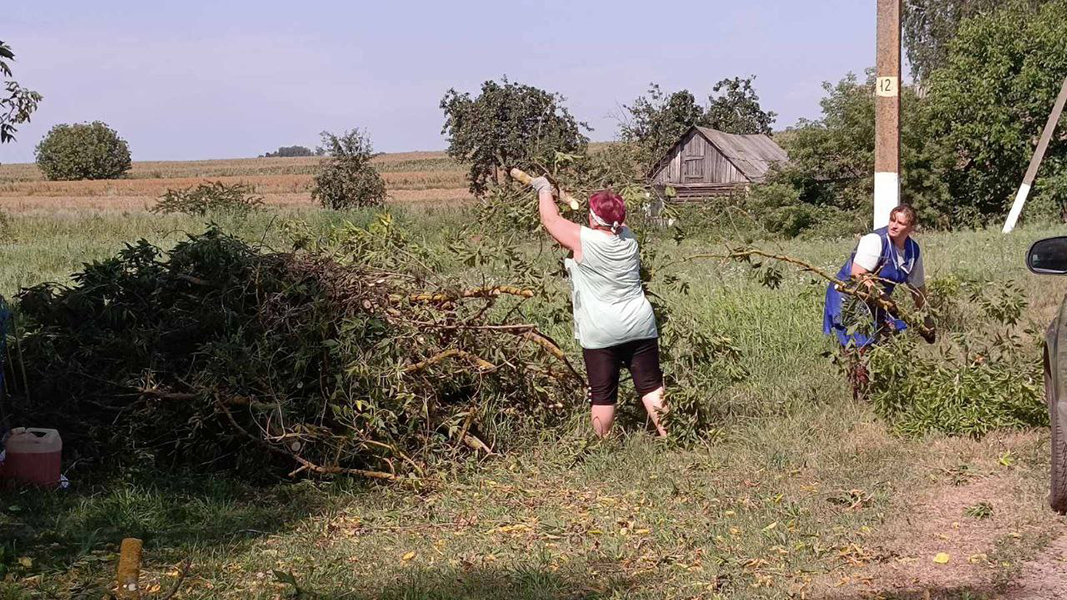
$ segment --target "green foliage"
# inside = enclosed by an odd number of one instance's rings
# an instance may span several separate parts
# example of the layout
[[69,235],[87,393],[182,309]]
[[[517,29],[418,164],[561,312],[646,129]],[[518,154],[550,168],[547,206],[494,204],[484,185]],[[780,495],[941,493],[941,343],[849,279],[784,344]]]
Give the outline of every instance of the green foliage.
[[319,155],[321,152],[317,154],[316,152],[306,147],[298,145],[293,145],[295,146],[281,147],[275,152],[268,152],[260,156],[265,158],[288,157],[307,157]]
[[708,107],[702,119],[702,124],[727,133],[738,134],[770,134],[777,114],[772,111],[764,111],[759,102],[759,98],[752,85],[755,75],[747,78],[736,77],[719,81],[713,88],[714,95],[710,97]]
[[434,273],[432,253],[412,241],[385,215],[366,228],[343,224],[320,239],[296,224],[289,228],[298,251],[270,254],[214,229],[180,243],[166,253],[144,241],[128,246],[111,259],[87,264],[70,285],[42,284],[19,294],[21,344],[30,392],[14,398],[18,416],[28,422],[50,423],[64,431],[64,443],[75,452],[232,468],[249,477],[311,463],[326,468],[409,472],[472,447],[501,449],[523,423],[543,427],[565,416],[564,402],[580,395],[575,374],[545,348],[552,344],[531,326],[497,330],[484,324],[505,325],[523,296],[505,290],[464,296],[462,287]]
[[112,129],[102,122],[97,121],[90,123],[55,125],[35,149],[37,165],[48,180],[113,179],[121,177],[131,168],[131,157],[127,143]]
[[745,207],[758,224],[771,233],[791,238],[799,236],[813,230],[838,225],[845,225],[836,234],[853,230],[855,225],[851,223],[843,223],[849,214],[831,206],[821,206],[800,201],[799,192],[795,187],[781,182],[772,182],[766,184],[755,186],[745,200]]
[[666,95],[657,84],[653,83],[649,85],[648,95],[636,98],[632,104],[623,108],[629,113],[629,118],[621,124],[620,137],[624,140],[638,144],[645,152],[650,161],[658,160],[691,126],[700,124],[704,111],[690,91],[682,90]]
[[[561,188],[582,203],[593,193],[600,190],[611,189],[620,194],[626,202],[629,224],[639,220],[647,210],[650,199],[644,177],[646,166],[642,161],[644,156],[640,147],[633,143],[622,142],[613,144],[597,151],[580,154],[557,153],[548,161],[545,173]],[[535,232],[541,227],[536,196],[529,188],[513,184],[491,187],[482,198],[477,211],[477,223],[483,232],[498,234]],[[573,212],[565,203],[560,203],[560,209],[567,218],[584,223],[586,207]]]
[[315,176],[312,198],[318,201],[326,208],[338,210],[360,207],[373,207],[385,205],[386,187],[384,179],[370,161],[374,155],[370,139],[358,129],[354,129],[339,136],[325,131],[321,133],[323,146],[318,150],[328,156],[322,162],[321,171]]
[[439,104],[446,118],[442,131],[448,141],[448,155],[471,165],[468,177],[471,193],[480,197],[487,193],[489,180],[500,183],[500,169],[516,167],[529,171],[541,170],[552,161],[557,152],[570,153],[583,151],[589,140],[580,132],[591,129],[586,124],[575,120],[563,105],[564,97],[530,86],[509,82],[505,76],[500,84],[491,80],[483,83],[480,94],[473,99],[468,92],[460,93],[453,89],[448,90]]
[[21,87],[19,83],[9,78],[13,75],[9,62],[13,62],[15,56],[10,47],[0,40],[0,74],[4,79],[4,96],[0,96],[0,143],[14,142],[18,124],[29,122],[32,114],[42,99],[42,95],[37,92]]
[[957,281],[930,284],[941,296],[934,308],[944,336],[945,330],[950,332],[937,353],[920,351],[914,336],[898,335],[870,352],[868,358],[871,377],[871,401],[877,412],[891,423],[895,430],[905,435],[921,435],[931,432],[979,437],[999,428],[1019,428],[1048,426],[1048,413],[1044,402],[1040,353],[1035,350],[1041,338],[1039,331],[1027,331],[1023,337],[1015,331],[1026,305],[1022,292],[1014,283],[996,283],[985,280]]
[[1041,171],[1043,175],[1035,180],[1034,188],[1022,214],[1023,218],[1028,222],[1051,223],[1062,223],[1067,222],[1067,166],[1064,161],[1046,161]]
[[[957,36],[949,42],[944,65],[929,75],[930,137],[945,145],[955,162],[945,176],[954,202],[970,208],[983,218],[1002,218],[1020,181],[1067,71],[1067,1],[1055,0],[1036,10],[1026,2],[1009,2],[1000,10],[983,13],[962,21]],[[1049,146],[1042,174],[1052,174],[1050,167],[1063,165],[1067,157],[1067,143],[1062,136],[1054,136]]]
[[193,215],[202,215],[219,212],[223,213],[244,214],[262,207],[264,199],[254,193],[254,189],[251,185],[239,183],[228,185],[220,181],[216,181],[182,189],[168,189],[150,211],[161,214],[182,213]]
[[[965,19],[1000,8],[1005,4],[1004,0],[906,0],[902,5],[902,37],[913,76],[918,80],[924,82],[933,71],[945,64],[948,53],[948,45],[955,36]],[[1021,5],[1033,11],[1050,0],[1014,0]]]

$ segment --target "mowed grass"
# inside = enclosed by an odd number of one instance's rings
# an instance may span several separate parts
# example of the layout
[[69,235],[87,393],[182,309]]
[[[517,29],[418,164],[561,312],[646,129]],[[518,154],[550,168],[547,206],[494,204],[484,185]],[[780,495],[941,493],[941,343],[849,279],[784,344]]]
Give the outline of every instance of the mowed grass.
[[[955,507],[944,523],[924,516],[926,492],[968,490],[993,506],[996,531],[981,542],[985,558],[973,564],[956,555],[956,563],[1005,579],[1046,539],[1055,519],[1044,506],[1047,431],[991,436],[982,441],[894,438],[866,405],[853,403],[841,377],[821,353],[830,347],[821,334],[822,285],[789,271],[780,290],[770,290],[754,282],[747,266],[704,261],[678,264],[669,271],[690,283],[690,295],[661,290],[677,315],[691,317],[697,326],[732,338],[742,350],[750,380],[705,399],[722,414],[720,428],[696,448],[679,448],[651,437],[638,419],[623,420],[618,438],[599,443],[589,439],[581,390],[574,391],[575,418],[569,427],[538,432],[507,456],[469,457],[439,468],[429,481],[387,487],[354,480],[284,482],[255,486],[222,476],[170,471],[151,465],[101,480],[75,464],[69,471],[73,488],[55,492],[25,490],[0,492],[0,564],[6,573],[0,597],[85,598],[105,595],[114,573],[115,553],[123,536],[140,536],[146,544],[143,584],[157,596],[171,588],[184,561],[192,565],[177,598],[721,598],[842,597],[836,587],[886,564],[931,565],[932,549],[957,551],[950,537],[980,526]],[[66,282],[84,261],[104,259],[139,237],[167,247],[214,222],[246,239],[285,249],[284,221],[297,218],[320,230],[345,219],[365,224],[374,214],[272,209],[242,219],[105,211],[11,214],[4,220],[0,248],[0,294],[45,281]],[[1022,264],[1028,243],[1056,230],[1024,227],[1008,237],[993,231],[922,234],[928,276],[969,275],[1019,282],[1031,303],[1026,320],[1047,324],[1067,287],[1062,279],[1029,275]],[[389,208],[409,234],[438,250],[448,265],[446,245],[473,217],[462,205]],[[853,240],[760,243],[832,271],[852,248]],[[722,249],[710,231],[679,244],[656,238],[661,255],[676,258]],[[930,587],[936,597],[993,597],[998,588]],[[987,497],[965,486],[974,481],[1004,482],[1011,495]],[[567,323],[547,327],[577,357]],[[478,281],[478,273],[456,265],[453,276]],[[541,245],[539,233],[524,245],[533,255]],[[910,534],[912,520],[933,524]],[[631,392],[622,398],[632,413],[635,402]],[[565,294],[566,281],[557,280],[552,290]],[[559,256],[543,254],[548,265]]]

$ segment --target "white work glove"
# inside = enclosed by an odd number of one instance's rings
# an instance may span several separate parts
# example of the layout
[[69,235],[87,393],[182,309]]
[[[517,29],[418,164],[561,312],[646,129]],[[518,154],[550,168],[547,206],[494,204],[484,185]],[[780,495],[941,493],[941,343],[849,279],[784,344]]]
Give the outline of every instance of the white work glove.
[[542,190],[552,191],[552,185],[547,178],[541,176],[531,180],[530,185],[539,195]]

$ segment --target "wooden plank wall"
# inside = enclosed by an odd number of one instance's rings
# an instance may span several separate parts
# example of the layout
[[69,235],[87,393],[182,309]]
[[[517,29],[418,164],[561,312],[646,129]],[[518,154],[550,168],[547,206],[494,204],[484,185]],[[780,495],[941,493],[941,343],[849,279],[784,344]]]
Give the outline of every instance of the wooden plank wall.
[[674,154],[662,169],[652,177],[653,184],[664,185],[705,184],[724,183],[744,183],[748,181],[719,151],[696,132],[691,132],[684,142],[676,146]]

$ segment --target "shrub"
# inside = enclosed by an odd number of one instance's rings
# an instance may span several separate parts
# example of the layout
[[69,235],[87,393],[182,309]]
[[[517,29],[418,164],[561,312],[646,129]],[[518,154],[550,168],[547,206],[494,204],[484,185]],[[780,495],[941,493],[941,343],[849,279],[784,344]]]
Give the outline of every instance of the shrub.
[[933,280],[931,285],[940,295],[934,308],[943,341],[939,353],[923,352],[917,345],[915,336],[898,335],[869,353],[871,380],[870,399],[877,412],[891,423],[895,430],[906,435],[920,435],[930,432],[980,437],[997,428],[1021,428],[1048,425],[1048,413],[1043,396],[1041,354],[1034,348],[1042,336],[1030,330],[1020,337],[1015,329],[1027,305],[1020,287],[1010,282]]
[[357,128],[339,136],[326,132],[322,132],[323,151],[328,157],[322,161],[322,171],[315,177],[312,198],[318,200],[324,207],[336,210],[361,207],[375,207],[384,205],[386,194],[386,188],[384,180],[371,162],[373,151],[371,141]]
[[[293,237],[299,252],[266,252],[213,228],[180,243],[167,253],[143,241],[128,246],[112,258],[86,265],[69,286],[45,284],[23,291],[19,298],[20,317],[27,328],[21,341],[30,395],[13,398],[20,419],[56,425],[72,451],[116,458],[127,456],[232,469],[254,478],[297,470],[318,473],[416,473],[436,457],[446,459],[475,448],[503,450],[523,423],[540,428],[565,418],[564,404],[578,403],[582,386],[556,345],[533,326],[513,322],[514,308],[533,293],[516,288],[447,286],[447,280],[431,270],[435,258],[383,217],[365,229],[346,224],[319,241],[298,230]],[[511,321],[512,327],[487,327]]]
[[104,123],[97,121],[91,123],[55,125],[35,149],[37,164],[48,180],[112,179],[119,178],[131,168],[131,155],[126,141]]
[[238,183],[231,185],[227,185],[220,181],[216,181],[182,189],[168,189],[150,211],[161,214],[182,213],[201,216],[211,212],[220,212],[242,214],[258,209],[263,205],[262,197],[254,194],[254,188],[250,185]]

